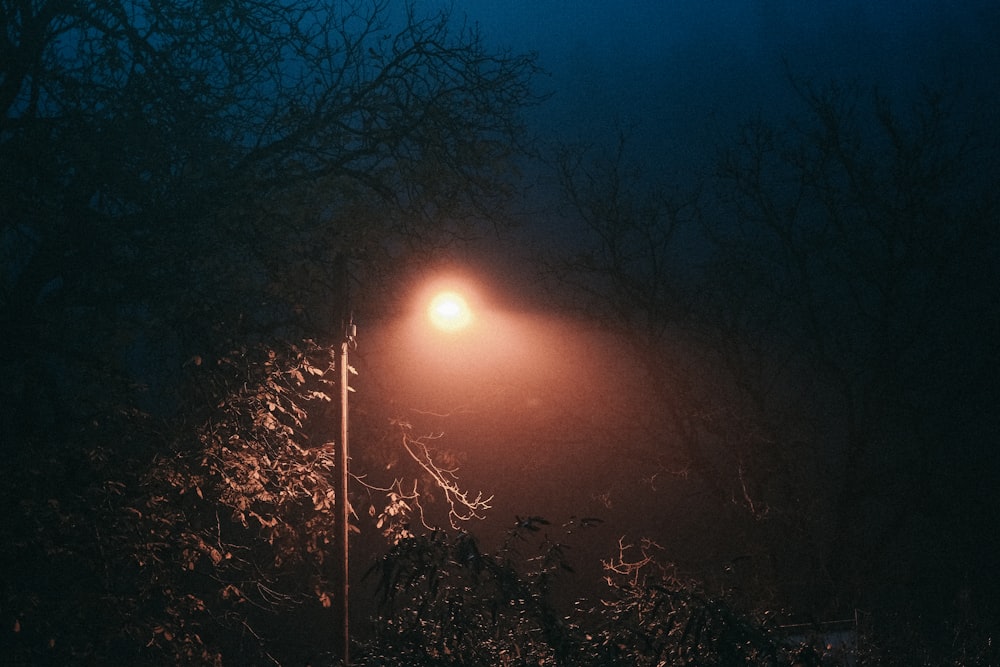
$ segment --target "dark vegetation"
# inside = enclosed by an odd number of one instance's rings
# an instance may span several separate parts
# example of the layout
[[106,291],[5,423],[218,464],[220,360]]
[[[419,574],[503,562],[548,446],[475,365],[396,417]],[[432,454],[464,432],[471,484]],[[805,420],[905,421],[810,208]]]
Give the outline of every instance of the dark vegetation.
[[[4,664],[322,664],[334,654],[331,605],[333,358],[349,289],[383,312],[399,312],[403,282],[433,257],[459,255],[480,237],[512,237],[507,207],[521,200],[520,171],[542,153],[520,117],[533,104],[533,57],[489,50],[476,30],[446,14],[426,16],[391,2],[96,2],[85,0],[0,0],[0,377],[4,520],[0,524],[0,652]],[[520,518],[495,550],[469,533],[491,500],[463,488],[451,456],[372,393],[357,396],[352,507],[370,570],[362,584],[375,594],[355,650],[358,665],[839,665],[787,626],[798,623],[822,636],[820,621],[849,619],[858,664],[997,664],[997,622],[997,382],[1000,317],[996,133],[980,101],[954,91],[898,100],[853,87],[792,80],[801,107],[748,122],[694,189],[673,188],[629,162],[627,137],[594,138],[598,148],[560,147],[552,161],[576,243],[546,250],[543,263],[553,309],[578,314],[616,342],[638,400],[615,406],[617,428],[592,435],[695,499],[681,508],[644,495],[641,475],[626,482],[658,518],[699,526],[665,547],[656,533],[604,544],[599,592],[575,601],[579,547],[616,518]]]

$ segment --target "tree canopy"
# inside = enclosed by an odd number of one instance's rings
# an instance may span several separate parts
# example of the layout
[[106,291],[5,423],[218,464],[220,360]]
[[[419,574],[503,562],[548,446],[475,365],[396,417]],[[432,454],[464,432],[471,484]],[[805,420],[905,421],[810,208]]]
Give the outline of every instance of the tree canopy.
[[[447,14],[422,16],[411,3],[399,8],[387,2],[92,3],[93,2],[5,2],[0,141],[4,178],[2,197],[3,252],[12,258],[3,288],[4,336],[14,364],[57,330],[66,337],[49,351],[76,346],[80,332],[105,327],[97,341],[115,341],[117,349],[143,344],[136,329],[160,331],[176,355],[219,353],[220,326],[239,339],[243,332],[330,326],[341,308],[314,287],[323,284],[334,295],[341,276],[333,265],[338,253],[370,259],[365,266],[381,263],[419,242],[440,242],[443,235],[497,214],[502,196],[512,188],[512,161],[527,144],[517,112],[534,99],[528,82],[534,67],[531,57],[490,52],[473,27],[457,24]],[[111,360],[102,345],[88,345],[88,356],[106,367]],[[69,354],[62,361],[78,365],[84,354]],[[54,383],[35,383],[48,392]]]
[[[301,594],[322,608],[326,593],[314,572],[288,590],[279,580],[315,561],[282,530],[316,528],[332,501],[324,486],[324,441],[311,435],[299,401],[322,402],[324,363],[310,336],[329,341],[340,333],[349,279],[377,294],[380,277],[436,246],[502,222],[502,205],[517,186],[517,162],[531,145],[519,113],[537,100],[531,86],[535,58],[488,48],[476,28],[445,12],[423,14],[414,3],[297,0],[288,2],[94,2],[87,0],[3,0],[0,57],[0,243],[4,270],[0,284],[0,370],[3,374],[1,425],[9,464],[4,496],[16,516],[0,532],[7,544],[2,605],[10,657],[75,662],[101,656],[154,661],[157,650],[169,660],[209,661],[224,650],[229,661],[289,649],[220,640],[216,600],[253,632],[255,614],[301,605]],[[257,500],[232,496],[260,482]],[[314,483],[287,477],[311,469]],[[275,574],[250,584],[259,566]],[[250,551],[225,548],[230,536]],[[264,559],[260,544],[279,548]]]

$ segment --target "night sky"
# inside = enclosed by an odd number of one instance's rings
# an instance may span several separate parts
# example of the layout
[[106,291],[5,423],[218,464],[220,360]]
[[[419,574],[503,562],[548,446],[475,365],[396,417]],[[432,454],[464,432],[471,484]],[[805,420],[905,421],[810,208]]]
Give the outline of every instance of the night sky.
[[877,85],[889,91],[910,90],[919,85],[940,86],[961,80],[973,87],[994,85],[998,53],[995,36],[1000,28],[1000,14],[994,3],[929,0],[913,2],[781,2],[777,1],[631,2],[614,4],[588,1],[482,2],[467,0],[456,5],[496,43],[537,52],[550,77],[540,79],[540,85],[554,96],[537,114],[544,132],[592,142],[613,133],[616,126],[637,125],[635,132],[650,161],[667,169],[704,159],[713,140],[756,112],[784,114],[792,100],[787,75],[818,80],[834,79]]

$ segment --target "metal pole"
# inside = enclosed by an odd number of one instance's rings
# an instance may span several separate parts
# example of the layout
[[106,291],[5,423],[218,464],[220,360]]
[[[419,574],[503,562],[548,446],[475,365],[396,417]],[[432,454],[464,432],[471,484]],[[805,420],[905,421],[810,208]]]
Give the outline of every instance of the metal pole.
[[348,435],[349,415],[349,365],[348,354],[350,346],[355,343],[356,328],[354,324],[350,303],[350,280],[347,255],[338,254],[335,263],[339,281],[339,302],[342,309],[341,316],[342,337],[339,358],[340,420],[339,439],[335,451],[335,467],[337,471],[335,494],[334,559],[339,561],[336,570],[335,592],[338,598],[340,643],[343,667],[350,667],[349,596],[349,521],[350,505],[348,497],[349,463]]
[[348,324],[344,339],[341,344],[339,360],[340,382],[340,433],[339,442],[336,450],[335,465],[339,473],[335,499],[337,505],[335,530],[336,534],[335,552],[340,559],[340,566],[337,570],[338,575],[339,611],[341,625],[340,629],[342,649],[342,660],[344,667],[348,667],[350,663],[349,603],[348,536],[349,529],[348,474],[348,390],[348,349],[353,337],[353,324]]

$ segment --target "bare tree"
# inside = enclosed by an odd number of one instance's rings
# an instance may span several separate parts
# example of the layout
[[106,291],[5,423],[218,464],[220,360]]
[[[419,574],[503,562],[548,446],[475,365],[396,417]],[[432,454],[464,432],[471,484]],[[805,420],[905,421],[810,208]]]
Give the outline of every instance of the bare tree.
[[[527,146],[518,111],[534,100],[529,83],[533,58],[490,51],[474,27],[456,23],[447,13],[422,17],[411,2],[396,11],[388,2],[200,3],[50,1],[3,3],[5,36],[0,107],[0,163],[6,175],[1,198],[4,253],[17,257],[2,287],[3,321],[20,320],[7,339],[38,339],[29,323],[43,292],[81,308],[113,309],[112,301],[146,310],[153,303],[175,307],[163,316],[209,339],[213,320],[234,327],[256,324],[284,325],[297,318],[325,327],[330,321],[315,294],[340,279],[331,265],[339,250],[367,260],[365,269],[419,242],[434,242],[499,213],[502,200],[514,187],[512,162]],[[204,318],[207,303],[216,315]]]
[[[871,583],[891,568],[924,568],[903,555],[920,535],[938,534],[941,540],[960,539],[942,524],[942,510],[956,501],[961,475],[976,447],[974,438],[986,415],[970,414],[953,403],[950,391],[982,396],[990,384],[975,360],[990,358],[990,327],[977,312],[995,296],[990,267],[998,251],[996,198],[983,175],[996,172],[988,148],[958,124],[960,99],[929,92],[902,113],[885,97],[839,86],[821,88],[802,85],[798,90],[809,111],[808,119],[782,131],[762,121],[748,125],[737,147],[723,155],[719,169],[732,214],[712,220],[708,228],[722,252],[712,271],[722,284],[714,300],[719,314],[731,323],[738,376],[763,379],[747,387],[786,387],[785,391],[756,399],[773,414],[792,403],[808,417],[813,430],[800,454],[822,462],[826,476],[810,487],[830,510],[815,515],[813,529],[833,598],[850,604],[874,594]],[[748,298],[734,301],[730,285],[742,285]],[[788,391],[798,391],[804,399],[789,403]],[[986,500],[976,492],[967,500],[975,505]],[[763,342],[757,349],[746,344],[749,339]]]
[[[981,439],[995,421],[983,403],[995,390],[997,318],[988,304],[996,299],[997,202],[991,181],[997,171],[988,133],[972,136],[963,97],[927,93],[904,110],[882,95],[835,84],[827,88],[798,85],[803,112],[783,121],[759,118],[744,125],[735,144],[720,154],[717,168],[697,199],[669,194],[670,186],[643,183],[621,148],[595,161],[562,160],[562,174],[568,207],[581,226],[580,246],[555,267],[561,284],[633,353],[649,403],[637,398],[633,431],[607,434],[671,471],[691,472],[717,507],[728,506],[729,571],[752,602],[818,614],[850,612],[852,605],[947,603],[957,584],[920,553],[919,543],[940,542],[969,573],[982,565],[978,548],[959,553],[984,515],[957,520],[958,506],[983,508],[993,496],[972,463],[982,460]],[[894,597],[908,580],[933,572],[933,585]],[[718,564],[705,562],[700,576],[710,577]]]

